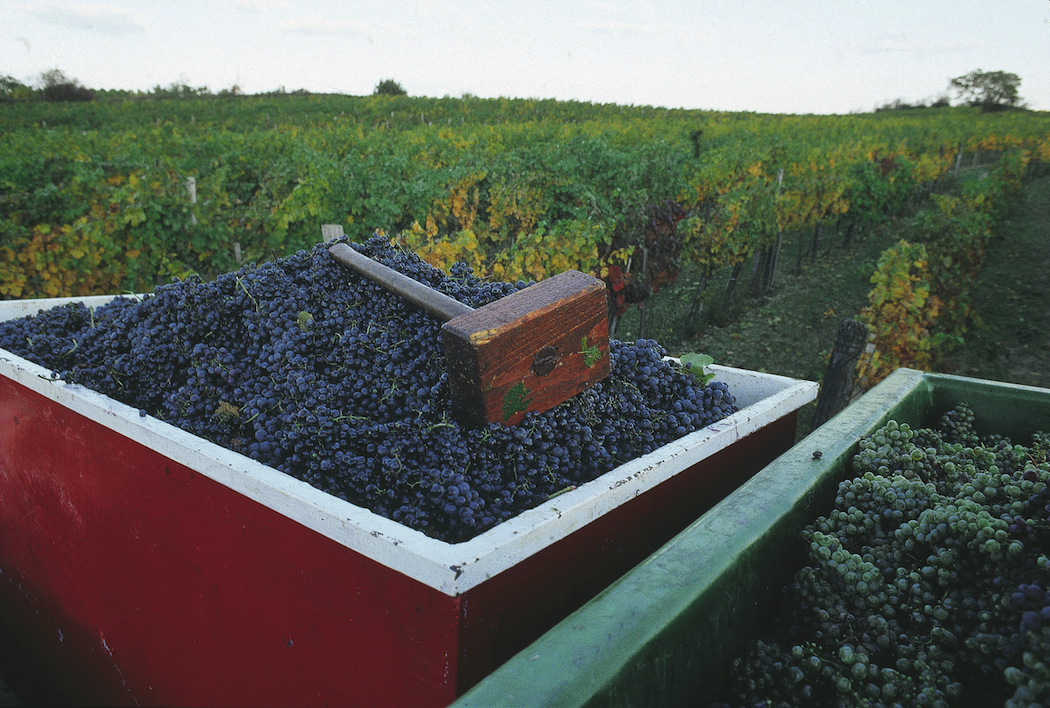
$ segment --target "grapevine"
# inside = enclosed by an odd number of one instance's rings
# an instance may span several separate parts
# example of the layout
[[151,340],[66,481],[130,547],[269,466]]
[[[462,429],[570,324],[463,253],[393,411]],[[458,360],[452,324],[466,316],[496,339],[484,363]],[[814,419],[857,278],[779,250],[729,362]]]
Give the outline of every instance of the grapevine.
[[[573,267],[606,279],[616,292],[614,311],[674,278],[680,265],[692,265],[705,283],[717,269],[738,266],[792,233],[840,220],[861,227],[884,220],[949,174],[959,149],[1000,152],[1009,169],[996,171],[988,200],[997,210],[1017,188],[1028,164],[1050,155],[1046,118],[1034,112],[984,115],[965,108],[843,116],[789,116],[719,113],[523,99],[441,99],[287,95],[226,100],[187,100],[100,102],[75,106],[30,103],[0,105],[0,226],[7,240],[0,246],[0,297],[21,298],[141,291],[195,271],[207,277],[311,247],[322,224],[339,224],[357,242],[381,226],[440,269],[468,261],[480,275],[509,281],[539,279]],[[649,273],[639,273],[643,253],[613,247],[613,240],[643,230],[627,221],[674,201],[683,212],[675,231],[662,215],[652,232],[666,233],[672,242],[651,244]],[[193,177],[198,201],[191,203],[185,185]]]
[[903,241],[884,252],[871,278],[874,287],[869,294],[869,305],[861,313],[861,319],[869,325],[873,347],[858,362],[857,377],[861,388],[871,388],[900,365],[931,371],[951,349],[962,341],[973,319],[969,299],[969,290],[979,271],[996,218],[995,214],[1003,209],[1028,162],[1026,156],[1016,153],[1003,156],[993,171],[995,179],[965,180],[952,193],[934,194],[926,207],[920,210],[910,222],[911,242]]

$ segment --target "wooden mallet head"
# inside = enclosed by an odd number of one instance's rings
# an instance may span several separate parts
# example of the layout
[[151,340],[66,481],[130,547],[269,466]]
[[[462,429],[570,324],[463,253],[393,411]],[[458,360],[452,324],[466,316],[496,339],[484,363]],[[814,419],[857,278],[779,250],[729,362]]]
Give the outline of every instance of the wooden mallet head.
[[[603,281],[578,271],[566,271],[475,310],[363,255],[344,242],[329,247],[333,259],[418,306],[443,322],[441,334],[454,410],[459,421],[475,426],[490,422],[515,426],[528,411],[547,411],[608,376],[611,369],[609,353],[607,299]],[[344,235],[340,226],[322,226],[326,243]]]

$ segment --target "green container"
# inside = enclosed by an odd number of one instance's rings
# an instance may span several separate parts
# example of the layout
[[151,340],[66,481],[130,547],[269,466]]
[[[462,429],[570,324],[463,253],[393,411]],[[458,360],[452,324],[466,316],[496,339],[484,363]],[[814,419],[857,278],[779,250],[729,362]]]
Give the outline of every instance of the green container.
[[789,450],[626,575],[483,680],[453,704],[457,708],[479,708],[523,706],[666,706],[697,705],[710,698],[727,672],[729,662],[768,621],[777,592],[803,560],[800,529],[832,507],[838,484],[849,476],[859,440],[892,419],[916,427],[934,426],[943,412],[964,401],[974,409],[978,434],[999,433],[1026,444],[1032,432],[1050,430],[1050,389],[900,369]]

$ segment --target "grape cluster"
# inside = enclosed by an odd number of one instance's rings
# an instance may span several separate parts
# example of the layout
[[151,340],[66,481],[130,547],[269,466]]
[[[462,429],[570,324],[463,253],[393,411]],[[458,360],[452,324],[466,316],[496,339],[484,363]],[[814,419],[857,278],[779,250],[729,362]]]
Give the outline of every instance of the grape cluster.
[[[311,251],[225,275],[206,283],[193,278],[162,286],[140,300],[122,297],[94,310],[75,304],[0,324],[0,346],[51,369],[55,377],[92,388],[197,435],[258,460],[333,495],[451,543],[462,541],[549,498],[736,411],[734,398],[723,383],[701,384],[652,340],[610,343],[612,376],[547,412],[527,414],[518,426],[464,427],[455,421],[440,340],[440,322],[369,281],[347,271],[320,244]],[[477,309],[527,285],[482,281],[460,263],[444,274],[378,236],[356,247],[371,257]]]
[[751,642],[744,653],[732,660],[731,675],[715,706],[865,706],[870,708],[920,706],[1008,706],[1014,708],[1050,705],[1050,561],[1045,550],[1050,539],[1050,437],[1038,433],[1028,448],[1000,436],[977,436],[972,409],[961,405],[945,413],[937,428],[914,429],[892,421],[861,442],[852,464],[858,475],[839,484],[834,509],[803,529],[807,561],[784,589],[769,634]]

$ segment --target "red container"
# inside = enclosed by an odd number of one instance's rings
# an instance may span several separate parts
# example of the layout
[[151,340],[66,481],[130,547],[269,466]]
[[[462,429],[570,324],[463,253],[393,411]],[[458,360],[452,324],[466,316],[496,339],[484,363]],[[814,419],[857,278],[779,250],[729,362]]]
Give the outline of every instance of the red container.
[[[737,398],[741,412],[640,458],[462,544],[446,544],[323,493],[308,485],[77,385],[50,379],[48,371],[0,349],[0,621],[5,677],[27,701],[115,705],[444,706],[650,554],[738,485],[794,444],[797,409],[816,396],[816,383],[714,366]],[[0,321],[55,305],[58,301],[0,303]]]

